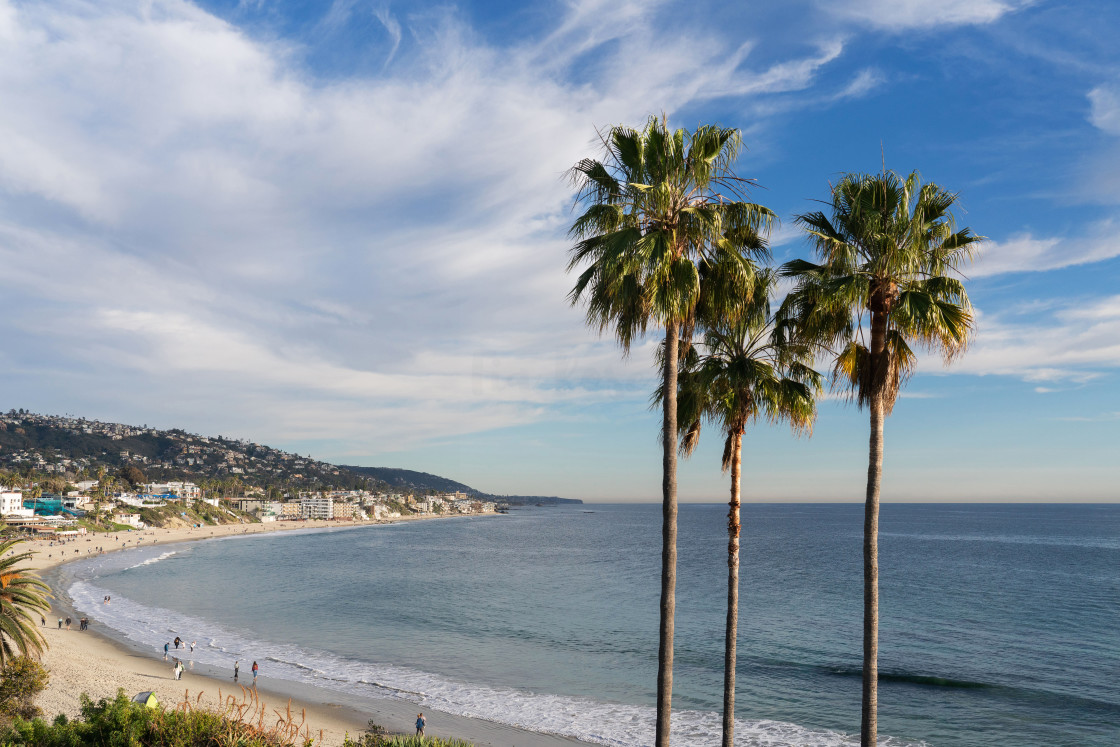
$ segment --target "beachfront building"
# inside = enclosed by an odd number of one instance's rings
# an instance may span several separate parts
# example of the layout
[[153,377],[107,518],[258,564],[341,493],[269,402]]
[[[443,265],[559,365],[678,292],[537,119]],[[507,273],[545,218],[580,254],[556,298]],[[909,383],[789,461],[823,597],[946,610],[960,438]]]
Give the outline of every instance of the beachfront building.
[[[140,493],[135,495],[124,494],[116,498],[117,502],[139,508],[160,507],[165,506],[168,495],[164,494],[157,495],[144,493]],[[103,510],[106,504],[99,504]]]
[[23,496],[21,492],[17,491],[10,491],[8,492],[0,492],[0,515],[7,517],[21,517],[25,518],[34,516],[34,510],[23,507]]
[[201,498],[201,489],[192,482],[173,481],[162,483],[149,483],[142,485],[142,492],[149,494],[166,495],[170,495],[177,496],[181,499],[191,501]]
[[300,502],[287,502],[279,504],[281,510],[276,514],[280,520],[293,520],[302,518],[302,508]]
[[355,503],[336,501],[333,505],[333,519],[358,520],[365,520],[366,516],[359,505]]
[[319,495],[301,498],[299,503],[301,510],[301,517],[307,519],[324,519],[328,520],[334,518],[334,498]]
[[113,516],[115,523],[131,526],[135,528],[142,529],[146,527],[145,523],[141,519],[139,514],[134,514],[120,513]]
[[16,529],[23,529],[29,532],[33,532],[54,533],[54,527],[48,527],[43,517],[36,516],[14,515],[7,515],[3,517],[5,522],[9,527]]
[[259,510],[260,514],[265,515],[270,514],[275,516],[279,516],[282,514],[284,503],[280,501],[272,500],[262,500]]
[[247,512],[262,512],[264,503],[261,499],[255,498],[246,498],[233,499],[233,503],[240,511]]

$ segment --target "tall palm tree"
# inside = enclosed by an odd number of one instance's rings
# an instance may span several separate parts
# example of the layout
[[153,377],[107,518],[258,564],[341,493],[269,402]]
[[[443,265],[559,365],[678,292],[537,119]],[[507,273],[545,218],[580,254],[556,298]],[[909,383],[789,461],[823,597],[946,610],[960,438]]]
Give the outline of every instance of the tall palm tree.
[[974,320],[964,285],[957,276],[983,239],[966,228],[955,230],[951,209],[958,196],[932,183],[922,184],[917,171],[904,179],[891,171],[876,175],[848,174],[831,191],[831,218],[820,211],[800,215],[797,219],[814,244],[819,265],[798,259],[783,266],[783,274],[799,279],[798,287],[786,298],[783,314],[798,321],[804,333],[828,343],[836,353],[833,384],[848,392],[860,408],[870,409],[869,459],[864,520],[864,601],[861,745],[868,747],[877,743],[878,567],[878,517],[883,455],[883,420],[892,410],[900,389],[917,364],[913,345],[942,354],[947,362],[965,350]]
[[30,610],[45,611],[51,609],[47,600],[50,596],[50,588],[42,581],[29,574],[16,564],[32,558],[32,553],[27,551],[6,555],[22,540],[6,540],[0,543],[0,669],[17,652],[21,656],[39,655],[48,644],[35,624]]
[[610,327],[627,354],[634,339],[642,336],[650,325],[665,328],[662,385],[667,394],[663,404],[663,478],[662,567],[657,694],[656,746],[668,746],[672,685],[676,566],[677,500],[676,469],[678,360],[682,331],[686,350],[700,295],[700,259],[717,268],[723,283],[713,287],[712,304],[734,308],[754,276],[752,237],[769,228],[773,213],[744,199],[750,182],[735,175],[732,168],[741,145],[739,131],[710,125],[669,131],[666,121],[651,117],[641,131],[617,125],[601,133],[603,159],[583,159],[569,172],[583,210],[569,231],[576,243],[570,253],[569,271],[585,265],[570,295],[571,303],[585,303],[588,323],[603,332]]
[[815,349],[809,343],[790,337],[771,315],[769,299],[774,290],[774,274],[769,271],[759,272],[757,287],[742,314],[736,319],[715,320],[706,329],[700,349],[687,355],[681,372],[678,411],[686,426],[681,438],[681,451],[689,456],[698,444],[703,418],[718,424],[725,438],[722,466],[731,475],[728,527],[728,567],[723,726],[722,747],[733,747],[734,737],[735,686],[739,603],[740,491],[742,468],[742,442],[747,426],[761,418],[773,423],[787,421],[796,432],[810,431],[816,414],[814,397],[821,389],[823,377],[810,367]]

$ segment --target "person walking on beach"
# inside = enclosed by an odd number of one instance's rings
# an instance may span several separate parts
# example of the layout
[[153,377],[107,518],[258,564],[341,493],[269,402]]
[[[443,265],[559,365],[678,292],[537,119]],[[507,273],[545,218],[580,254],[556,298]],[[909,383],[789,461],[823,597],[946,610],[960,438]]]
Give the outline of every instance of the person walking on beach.
[[72,620],[68,615],[66,618],[66,629],[69,631],[71,627],[72,621]]
[[61,630],[63,625],[63,618],[59,617],[61,618],[58,618],[58,629]]
[[258,665],[256,661],[254,661],[251,668],[252,672],[254,687],[257,680],[259,669]]
[[416,736],[425,736],[425,729],[426,721],[422,713],[419,713],[415,724],[416,728]]
[[166,661],[167,659],[170,647],[170,643],[169,642],[165,642],[164,651],[164,660]]
[[233,675],[234,682],[238,682],[239,670],[239,661],[235,659],[234,668],[234,677]]

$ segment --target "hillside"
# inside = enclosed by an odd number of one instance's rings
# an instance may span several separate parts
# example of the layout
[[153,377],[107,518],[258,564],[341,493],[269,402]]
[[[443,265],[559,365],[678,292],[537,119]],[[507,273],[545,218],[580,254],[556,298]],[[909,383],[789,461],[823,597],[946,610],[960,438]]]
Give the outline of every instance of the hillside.
[[442,493],[462,492],[474,495],[482,495],[482,493],[474,488],[450,479],[427,473],[398,468],[368,467],[345,465],[340,465],[340,469],[344,469],[357,474],[368,476],[394,487],[426,489]]
[[0,417],[0,468],[22,472],[31,470],[79,479],[95,477],[100,467],[114,474],[126,467],[135,467],[150,481],[173,479],[237,481],[246,486],[289,485],[295,487],[321,485],[341,488],[384,487],[382,483],[323,462],[247,441],[222,437],[205,437],[175,429],[166,430],[74,418],[11,411]]
[[[252,487],[282,490],[360,489],[390,492],[433,493],[461,492],[480,497],[490,496],[474,488],[441,476],[407,469],[335,465],[241,439],[195,435],[179,429],[165,430],[63,416],[44,415],[14,409],[0,415],[0,469],[25,474],[36,472],[62,482],[96,478],[101,467],[114,476],[129,467],[139,471],[147,481],[183,480],[218,483],[232,491]],[[524,504],[571,502],[566,499],[510,496],[495,499]]]

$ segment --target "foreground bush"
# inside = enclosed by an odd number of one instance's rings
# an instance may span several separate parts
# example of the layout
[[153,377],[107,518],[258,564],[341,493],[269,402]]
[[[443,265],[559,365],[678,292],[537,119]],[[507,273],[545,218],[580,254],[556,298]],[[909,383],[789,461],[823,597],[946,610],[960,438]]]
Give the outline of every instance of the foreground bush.
[[34,703],[35,697],[45,689],[49,682],[48,672],[41,664],[27,657],[18,657],[9,661],[0,672],[0,724],[9,724],[14,718],[31,719],[40,716],[42,712]]
[[71,721],[61,714],[50,725],[41,719],[29,720],[18,718],[0,732],[0,746],[14,747],[310,747],[315,741],[306,727],[302,712],[297,719],[289,709],[284,712],[270,711],[248,690],[242,698],[228,696],[220,713],[199,708],[186,699],[174,709],[150,708],[132,701],[120,689],[114,700],[103,699],[95,703],[83,694],[81,702],[81,718]]

